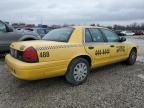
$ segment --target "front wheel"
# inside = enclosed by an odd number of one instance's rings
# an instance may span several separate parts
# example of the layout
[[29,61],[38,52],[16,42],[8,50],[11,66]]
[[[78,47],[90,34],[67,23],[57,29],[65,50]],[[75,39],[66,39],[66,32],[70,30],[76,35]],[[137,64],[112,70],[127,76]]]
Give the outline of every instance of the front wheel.
[[82,58],[79,58],[75,59],[71,62],[69,66],[66,74],[65,77],[68,82],[74,85],[79,85],[86,81],[87,78],[89,73],[90,73],[90,66],[87,60]]
[[128,65],[132,65],[135,64],[137,57],[137,50],[136,49],[132,49],[130,53],[129,57],[126,62]]

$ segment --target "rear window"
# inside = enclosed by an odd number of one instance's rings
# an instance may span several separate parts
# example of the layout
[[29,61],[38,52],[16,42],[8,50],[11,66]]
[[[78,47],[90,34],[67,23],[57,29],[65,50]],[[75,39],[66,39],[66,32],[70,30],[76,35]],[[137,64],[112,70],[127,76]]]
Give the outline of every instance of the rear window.
[[69,39],[74,29],[69,27],[65,28],[63,28],[51,30],[52,31],[48,32],[49,33],[45,35],[43,39],[46,40],[53,41],[64,42],[68,42]]

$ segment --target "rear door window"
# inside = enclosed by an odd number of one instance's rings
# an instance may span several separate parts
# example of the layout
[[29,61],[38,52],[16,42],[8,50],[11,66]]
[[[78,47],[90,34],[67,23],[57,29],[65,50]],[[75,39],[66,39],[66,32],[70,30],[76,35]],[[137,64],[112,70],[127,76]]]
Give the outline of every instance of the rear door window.
[[85,29],[85,41],[86,43],[93,42],[91,35],[88,29]]
[[95,28],[90,28],[89,30],[93,40],[93,42],[104,42],[104,39],[102,34],[100,30]]

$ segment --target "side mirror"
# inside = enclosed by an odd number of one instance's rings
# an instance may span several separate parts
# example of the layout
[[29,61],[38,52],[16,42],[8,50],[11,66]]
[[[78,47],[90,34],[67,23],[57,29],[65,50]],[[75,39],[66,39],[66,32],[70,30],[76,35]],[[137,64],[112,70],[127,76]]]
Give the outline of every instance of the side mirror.
[[126,38],[124,37],[120,37],[119,40],[119,42],[125,42],[126,40]]

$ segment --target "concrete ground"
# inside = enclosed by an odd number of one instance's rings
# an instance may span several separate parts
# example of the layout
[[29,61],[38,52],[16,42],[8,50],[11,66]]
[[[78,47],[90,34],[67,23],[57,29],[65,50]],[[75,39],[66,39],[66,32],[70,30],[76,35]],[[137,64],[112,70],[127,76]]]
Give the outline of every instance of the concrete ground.
[[74,87],[68,84],[63,77],[54,78],[36,81],[25,81],[19,80],[14,77],[5,69],[4,61],[2,58],[0,61],[0,108],[143,108],[144,106],[144,53],[144,49],[142,49],[144,46],[144,36],[142,37],[128,37],[128,41],[132,41],[138,44],[142,50],[141,49],[141,54],[138,58],[136,64],[132,66],[128,66],[120,63],[107,66],[102,68],[96,69],[89,75],[87,82],[79,86]]

